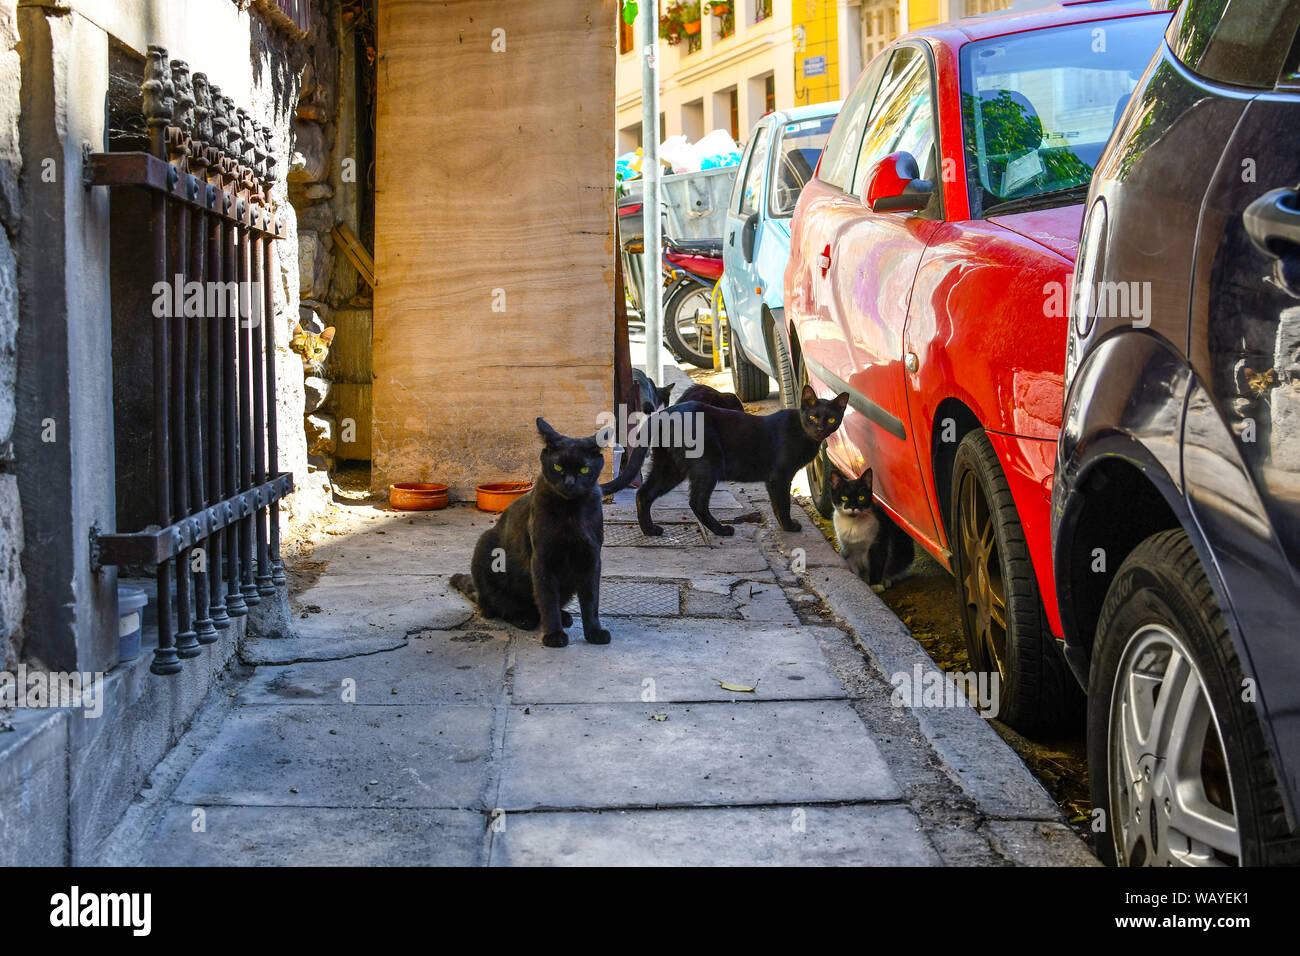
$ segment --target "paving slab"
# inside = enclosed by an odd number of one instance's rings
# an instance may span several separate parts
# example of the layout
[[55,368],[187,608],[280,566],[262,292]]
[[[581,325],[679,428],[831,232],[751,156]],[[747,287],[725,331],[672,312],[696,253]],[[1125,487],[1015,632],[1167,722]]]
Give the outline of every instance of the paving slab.
[[291,808],[269,807],[206,807],[198,817],[193,807],[179,806],[169,808],[149,842],[143,865],[192,866],[470,866],[482,863],[487,819],[484,813],[460,810]]
[[469,620],[476,611],[466,597],[450,589],[445,578],[430,575],[394,577],[362,573],[343,577],[325,574],[315,585],[302,592],[293,602],[292,637],[247,640],[241,650],[241,657],[249,664],[272,664],[334,659],[395,648],[406,644],[408,635],[417,631],[455,628]]
[[474,703],[491,704],[503,680],[509,636],[506,632],[480,629],[418,632],[401,648],[372,655],[328,661],[259,667],[240,691],[238,700],[242,704],[274,704],[289,703],[326,705],[341,702],[344,691],[350,689],[355,704],[398,706],[438,703]]
[[507,811],[531,809],[788,804],[893,800],[901,794],[876,746],[847,701],[733,703],[515,706],[508,715],[498,805]]
[[[1015,753],[974,707],[918,707],[912,709],[925,735],[941,759],[945,772],[980,805],[985,813],[998,818],[1060,821],[1061,813],[1055,802]],[[912,676],[919,665],[924,675],[938,670],[932,659],[882,600],[848,568],[820,567],[810,571],[806,579],[825,600],[831,609],[851,626],[860,646],[872,656],[887,680],[898,674]]]
[[736,601],[739,611],[743,618],[749,621],[780,624],[786,626],[797,626],[798,619],[785,596],[784,590],[775,582],[750,580],[741,582],[732,589],[732,598]]
[[345,568],[349,577],[359,574],[394,576],[448,575],[467,570],[477,538],[498,520],[498,516],[480,511],[471,505],[454,505],[441,510],[425,512],[401,512],[364,508],[349,516],[355,527],[349,534],[330,537],[314,550],[313,559],[329,562],[323,573],[329,576],[331,566],[341,573]]
[[[570,646],[561,650],[543,647],[539,641],[521,641],[516,650],[512,699],[516,703],[639,703],[652,693],[653,700],[669,702],[843,698],[844,690],[819,649],[814,628],[801,629],[718,620],[655,622],[638,617],[608,623],[614,639],[609,645],[593,646],[580,639],[580,626],[574,625]],[[723,690],[715,680],[757,688],[755,694],[740,694]]]
[[723,540],[718,546],[680,549],[638,548],[629,547],[608,549],[602,552],[602,574],[614,577],[640,577],[694,580],[703,576],[710,575],[719,580],[730,580],[733,585],[753,572],[771,572],[763,553],[749,543]]
[[493,835],[491,865],[573,866],[801,866],[818,865],[863,866],[934,865],[941,861],[911,810],[902,804],[826,807],[724,808],[506,814],[502,831]]
[[1041,821],[988,821],[984,828],[990,836],[993,847],[1018,866],[1059,866],[1063,865],[1096,867],[1102,865],[1072,829],[1062,823]]
[[218,735],[181,781],[174,799],[185,804],[275,806],[467,808],[481,806],[491,747],[492,707],[453,705],[382,707],[335,703],[319,706],[292,704],[239,706],[227,716]]

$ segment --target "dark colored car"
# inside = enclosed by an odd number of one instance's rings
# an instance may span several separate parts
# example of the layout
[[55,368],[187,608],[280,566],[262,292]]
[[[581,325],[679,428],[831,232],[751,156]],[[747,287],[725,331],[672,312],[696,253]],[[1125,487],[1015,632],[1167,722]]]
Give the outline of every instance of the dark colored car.
[[1088,693],[1088,748],[1094,802],[1105,827],[1099,850],[1108,861],[1134,865],[1293,863],[1300,855],[1296,816],[1300,751],[1300,207],[1300,0],[1183,0],[1159,49],[1127,103],[1093,177],[1074,280],[1066,363],[1067,398],[1053,485],[1054,572],[1067,658]]

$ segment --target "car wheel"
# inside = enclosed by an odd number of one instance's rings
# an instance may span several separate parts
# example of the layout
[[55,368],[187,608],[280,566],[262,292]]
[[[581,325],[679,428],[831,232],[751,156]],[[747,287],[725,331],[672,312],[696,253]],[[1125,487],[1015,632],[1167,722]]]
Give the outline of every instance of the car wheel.
[[778,394],[782,408],[794,408],[798,403],[794,372],[788,347],[784,338],[773,324],[768,333],[769,352],[772,357],[774,377],[777,384]]
[[[830,478],[833,468],[823,442],[816,455],[805,469],[810,491],[810,498],[815,508],[822,517],[831,520],[834,514]],[[782,397],[783,406],[791,408],[798,407],[799,401],[797,397],[809,382],[806,370],[801,357],[798,369],[798,387],[791,397],[791,404],[785,405],[786,398]]]
[[699,283],[691,281],[679,286],[665,303],[663,319],[665,340],[676,356],[698,367],[708,369],[713,369],[712,347],[707,328],[699,319],[700,312],[712,312],[711,289]]
[[1081,722],[1085,700],[1050,632],[1023,531],[1009,487],[993,447],[982,430],[977,429],[964,436],[955,455],[952,480],[951,519],[952,565],[962,614],[966,645],[971,667],[998,677],[998,719],[1030,737],[1041,736]]
[[1187,533],[1177,529],[1154,534],[1126,558],[1110,584],[1100,618],[1089,674],[1088,749],[1093,803],[1107,814],[1098,849],[1105,862],[1122,865],[1256,865],[1294,860],[1298,842],[1289,838],[1280,793],[1254,705],[1244,700],[1248,688],[1227,625]]
[[770,391],[769,378],[763,370],[749,361],[738,341],[733,327],[730,337],[730,361],[733,390],[742,402],[751,402],[765,399]]

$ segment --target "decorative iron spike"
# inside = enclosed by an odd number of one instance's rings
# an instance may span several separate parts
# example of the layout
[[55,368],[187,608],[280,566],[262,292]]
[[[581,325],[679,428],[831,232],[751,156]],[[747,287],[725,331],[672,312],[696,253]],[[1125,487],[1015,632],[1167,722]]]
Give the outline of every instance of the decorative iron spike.
[[254,155],[254,169],[256,177],[263,182],[267,180],[267,170],[266,166],[267,152],[265,145],[265,130],[261,122],[254,118],[251,122],[253,151]]
[[183,135],[193,137],[195,133],[194,124],[195,116],[194,109],[196,101],[189,68],[186,62],[181,60],[173,60],[170,65],[174,97],[172,125],[180,129]]
[[269,125],[264,125],[262,129],[263,147],[266,157],[266,173],[265,178],[268,183],[274,183],[276,179],[276,171],[277,161],[274,150],[273,132]]
[[160,132],[171,121],[174,107],[174,94],[166,49],[160,46],[149,45],[147,54],[142,89],[144,113],[148,125],[152,131]]
[[212,84],[210,88],[210,94],[212,133],[209,145],[224,156],[227,146],[229,121],[225,106],[225,100],[218,85]]
[[201,72],[195,72],[192,77],[193,83],[195,107],[194,134],[197,149],[201,157],[202,150],[212,145],[213,129],[213,116],[211,92],[206,74]]
[[234,101],[230,96],[223,96],[222,99],[227,120],[227,134],[224,155],[228,158],[237,163],[241,161],[242,151],[242,138]]
[[241,135],[242,147],[239,158],[243,165],[251,169],[255,167],[255,136],[252,117],[244,108],[238,108],[237,113]]

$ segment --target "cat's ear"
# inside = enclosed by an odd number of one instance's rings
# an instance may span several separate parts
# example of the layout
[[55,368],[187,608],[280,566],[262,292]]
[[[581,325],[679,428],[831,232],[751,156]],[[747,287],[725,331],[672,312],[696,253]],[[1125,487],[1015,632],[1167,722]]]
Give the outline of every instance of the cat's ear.
[[321,341],[325,346],[329,346],[333,339],[336,331],[335,327],[326,327],[319,337]]
[[669,399],[674,386],[672,383],[657,390],[661,405],[666,406],[669,404]]
[[817,395],[810,385],[804,384],[801,395],[801,404],[802,408],[807,409],[813,407],[817,400]]
[[868,468],[859,479],[863,486],[866,495],[870,495],[872,493],[873,483],[873,476],[872,469]]
[[849,401],[850,395],[848,392],[842,392],[832,400],[833,404],[837,406],[841,413],[844,411]]
[[833,490],[838,490],[843,483],[844,479],[837,469],[832,469],[830,476],[830,485]]
[[540,416],[536,420],[536,425],[540,435],[542,436],[548,446],[553,446],[560,440],[562,436]]

